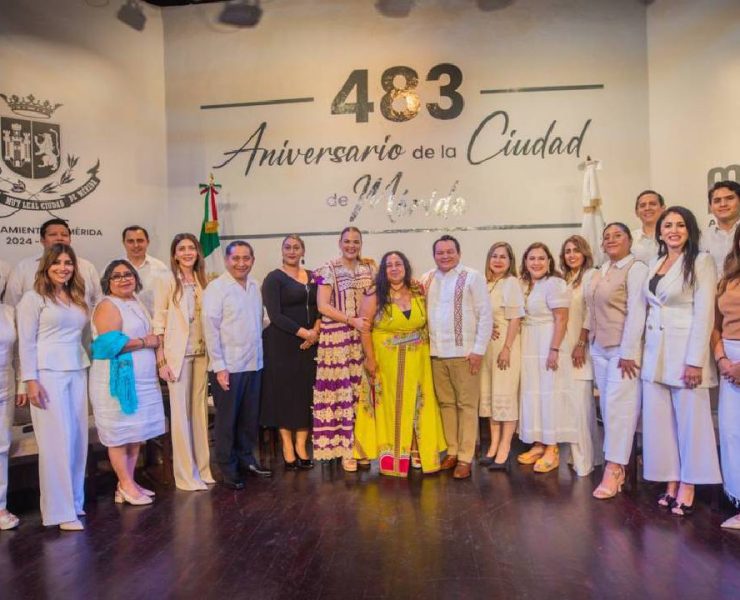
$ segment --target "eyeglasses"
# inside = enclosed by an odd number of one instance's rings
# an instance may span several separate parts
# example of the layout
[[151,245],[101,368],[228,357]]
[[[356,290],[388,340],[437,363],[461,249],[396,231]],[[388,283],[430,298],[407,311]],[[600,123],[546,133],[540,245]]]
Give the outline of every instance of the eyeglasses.
[[110,276],[110,281],[115,281],[117,282],[126,279],[131,279],[135,277],[133,272],[128,271],[128,272],[111,274],[113,275]]

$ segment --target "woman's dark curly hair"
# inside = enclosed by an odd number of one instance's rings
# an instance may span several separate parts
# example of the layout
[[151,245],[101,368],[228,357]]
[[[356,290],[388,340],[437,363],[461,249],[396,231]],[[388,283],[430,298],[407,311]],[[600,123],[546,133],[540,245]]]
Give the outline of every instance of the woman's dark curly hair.
[[419,294],[418,286],[412,280],[412,268],[408,259],[401,251],[394,250],[385,253],[381,259],[375,282],[375,291],[377,299],[377,306],[376,318],[380,318],[384,310],[389,311],[392,301],[390,296],[391,286],[386,274],[387,262],[390,256],[395,255],[400,258],[404,266],[404,285],[411,290],[412,294]]

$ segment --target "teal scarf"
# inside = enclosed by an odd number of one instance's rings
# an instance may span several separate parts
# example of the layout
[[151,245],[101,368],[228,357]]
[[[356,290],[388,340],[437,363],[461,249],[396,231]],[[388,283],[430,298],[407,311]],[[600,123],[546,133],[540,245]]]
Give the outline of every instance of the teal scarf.
[[109,387],[111,396],[118,398],[123,414],[132,414],[136,412],[138,404],[138,400],[136,392],[133,361],[130,353],[119,354],[130,338],[119,331],[111,331],[97,337],[92,343],[92,353],[93,359],[102,360],[109,360],[110,365],[109,378]]

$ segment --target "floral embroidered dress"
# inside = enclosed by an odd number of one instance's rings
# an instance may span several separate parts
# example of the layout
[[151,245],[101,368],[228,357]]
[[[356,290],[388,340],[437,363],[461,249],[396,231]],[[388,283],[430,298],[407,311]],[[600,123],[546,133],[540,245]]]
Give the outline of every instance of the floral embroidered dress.
[[[354,438],[355,414],[363,368],[363,356],[359,332],[350,326],[322,316],[317,355],[317,367],[313,398],[313,424],[312,441],[314,458],[318,460],[329,460],[335,458],[352,458]],[[331,305],[352,319],[358,316],[360,301],[364,294],[373,284],[375,273],[370,265],[359,263],[354,271],[349,270],[338,257],[315,271],[314,276],[317,285],[328,285],[332,287]]]
[[432,377],[429,341],[426,325],[427,319],[423,298],[414,295],[409,316],[392,303],[375,322],[372,333],[373,348],[378,369],[374,386],[363,385],[355,430],[355,458],[378,458],[381,474],[406,477],[409,469],[412,441],[415,435],[423,472],[430,473],[440,469],[440,454],[446,447],[439,408],[436,399]]

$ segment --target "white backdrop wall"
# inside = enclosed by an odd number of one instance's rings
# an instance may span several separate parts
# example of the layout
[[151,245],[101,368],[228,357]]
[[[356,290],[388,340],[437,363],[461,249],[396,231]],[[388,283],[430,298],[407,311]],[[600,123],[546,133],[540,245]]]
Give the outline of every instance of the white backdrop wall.
[[[519,250],[536,238],[557,246],[574,228],[539,229],[538,224],[572,224],[580,221],[580,164],[587,154],[604,161],[600,177],[606,219],[634,220],[632,209],[635,192],[651,186],[703,213],[708,169],[739,162],[737,142],[740,45],[737,1],[658,0],[646,10],[641,2],[596,0],[485,2],[434,0],[418,4],[406,19],[381,16],[372,0],[272,0],[257,28],[237,30],[216,23],[221,4],[160,10],[145,4],[145,31],[136,32],[114,18],[122,1],[100,7],[78,0],[46,2],[0,0],[0,94],[29,95],[61,105],[46,122],[60,125],[62,165],[50,177],[24,179],[28,203],[63,197],[60,188],[74,189],[91,177],[87,172],[99,160],[99,187],[69,207],[51,210],[78,228],[74,246],[99,266],[120,253],[120,228],[135,221],[150,226],[155,254],[164,255],[173,233],[199,230],[203,204],[197,188],[212,171],[221,185],[222,233],[255,241],[258,277],[279,264],[278,234],[290,231],[309,233],[307,263],[314,266],[336,253],[336,232],[351,222],[366,231],[366,254],[377,257],[390,247],[407,250],[419,271],[432,266],[429,245],[445,228],[458,232],[466,262],[479,268],[489,243],[506,238]],[[343,146],[400,145],[398,158],[336,164],[325,156],[318,164],[260,165],[261,150],[245,175],[259,129],[264,124],[260,147],[278,150]],[[50,216],[46,211],[0,206],[0,255],[11,262],[38,250],[36,233],[27,233]],[[417,72],[418,115],[396,123],[383,117],[381,74],[402,65]],[[547,145],[560,135],[564,148],[575,135],[579,153],[488,157],[501,148],[514,128],[514,140],[541,140],[555,120]],[[363,123],[352,114],[331,114],[332,101],[354,70],[374,107]],[[447,120],[431,118],[427,102],[448,111],[452,102],[444,97],[448,77],[426,80],[433,66],[448,63],[460,69],[463,110]],[[457,181],[452,199],[465,198],[465,213],[444,218],[424,209],[447,194]],[[383,184],[351,221],[363,176]],[[11,188],[20,179],[5,162],[0,164],[0,194],[24,196]],[[203,109],[203,105],[238,103],[309,97],[311,102]],[[591,89],[484,94],[480,91],[581,85],[604,86]],[[70,153],[79,158],[68,184],[58,185]],[[400,185],[388,211],[387,184],[400,173]],[[0,117],[33,120],[17,115],[0,98]],[[477,129],[481,130],[471,149],[472,165],[466,154]],[[57,185],[54,193],[39,193],[45,184]],[[245,150],[219,166],[247,141]],[[355,87],[345,102],[356,102]],[[417,108],[412,93],[406,107]],[[503,133],[504,111],[510,122]]]
[[[381,16],[371,1],[318,0],[302,2],[276,0],[264,5],[264,16],[256,28],[237,31],[217,24],[220,5],[169,8],[163,11],[167,102],[171,227],[193,230],[203,211],[196,187],[212,172],[222,186],[222,233],[246,237],[256,243],[258,276],[279,264],[279,239],[271,236],[290,231],[327,234],[307,238],[310,266],[336,254],[336,232],[351,223],[372,233],[365,236],[365,253],[377,258],[387,248],[406,250],[419,270],[432,266],[429,246],[443,228],[466,228],[459,232],[465,261],[480,268],[488,246],[499,238],[511,241],[520,252],[529,241],[542,240],[556,246],[575,228],[490,230],[497,227],[580,222],[581,173],[576,166],[589,154],[602,160],[605,168],[600,173],[607,218],[629,217],[634,193],[647,185],[649,170],[645,8],[638,2],[571,0],[554,3],[520,0],[501,10],[481,11],[475,2],[442,0],[419,3],[406,19]],[[353,221],[350,217],[357,204],[356,182],[364,176],[387,183],[400,172],[407,200],[444,196],[457,181],[453,198],[465,198],[465,214],[444,218],[417,208],[410,214],[388,214],[388,195],[381,194],[374,207],[367,201]],[[260,125],[265,123],[259,147],[271,149],[382,144],[386,139],[403,147],[399,158],[337,164],[325,159],[318,164],[260,165],[261,151],[254,151]],[[420,112],[410,120],[395,123],[381,115],[381,74],[394,66],[409,66],[419,74]],[[331,114],[332,100],[354,70],[367,71],[367,96],[374,105],[365,122],[357,122],[354,114]],[[499,156],[483,162],[509,139],[542,138],[555,120],[547,146],[559,135],[564,148],[573,137],[581,137],[579,152],[543,156]],[[432,118],[425,105],[437,102],[445,110],[452,102],[440,98],[440,86],[449,80],[427,81],[427,74],[435,65],[453,63],[463,75],[458,91],[465,101],[461,114],[446,120]],[[481,94],[481,90],[582,85],[601,85],[600,89]],[[202,109],[206,106],[308,97],[312,102]],[[510,122],[505,133],[502,112],[483,125],[471,151],[473,165],[466,155],[475,131],[496,111],[504,111]],[[434,157],[417,159],[420,147],[434,151]],[[347,206],[328,206],[345,195]],[[452,153],[454,157],[439,156],[443,145]],[[225,154],[243,147],[241,154]],[[356,101],[354,90],[346,101]]]
[[[57,199],[67,190],[73,190],[90,178],[86,172],[99,160],[98,188],[68,208],[51,210],[53,214],[69,220],[78,233],[72,237],[75,249],[100,267],[122,253],[120,233],[123,226],[135,222],[147,225],[152,235],[153,248],[159,252],[169,240],[167,223],[166,160],[162,21],[160,10],[145,5],[147,20],[144,32],[137,32],[115,18],[122,2],[111,2],[101,8],[80,0],[31,1],[0,0],[0,94],[34,97],[61,105],[49,119],[18,115],[0,98],[1,117],[58,124],[61,136],[61,165],[53,175],[41,179],[21,178],[0,160],[0,191],[12,189],[9,182],[25,181],[26,193],[8,193],[34,203]],[[52,216],[45,210],[14,210],[4,205],[0,207],[0,257],[12,263],[25,256],[40,252],[37,232],[24,233]],[[80,157],[71,174],[72,182],[58,186],[55,193],[31,195],[49,183],[58,183],[68,167],[67,155]]]
[[740,179],[740,3],[736,0],[714,0],[707,2],[693,2],[689,0],[670,0],[653,4],[648,11],[648,63],[649,67],[651,179],[655,188],[661,191],[670,203],[683,204],[695,211],[701,222],[707,221],[707,175],[710,169],[737,166],[733,172],[725,171],[724,179]]

